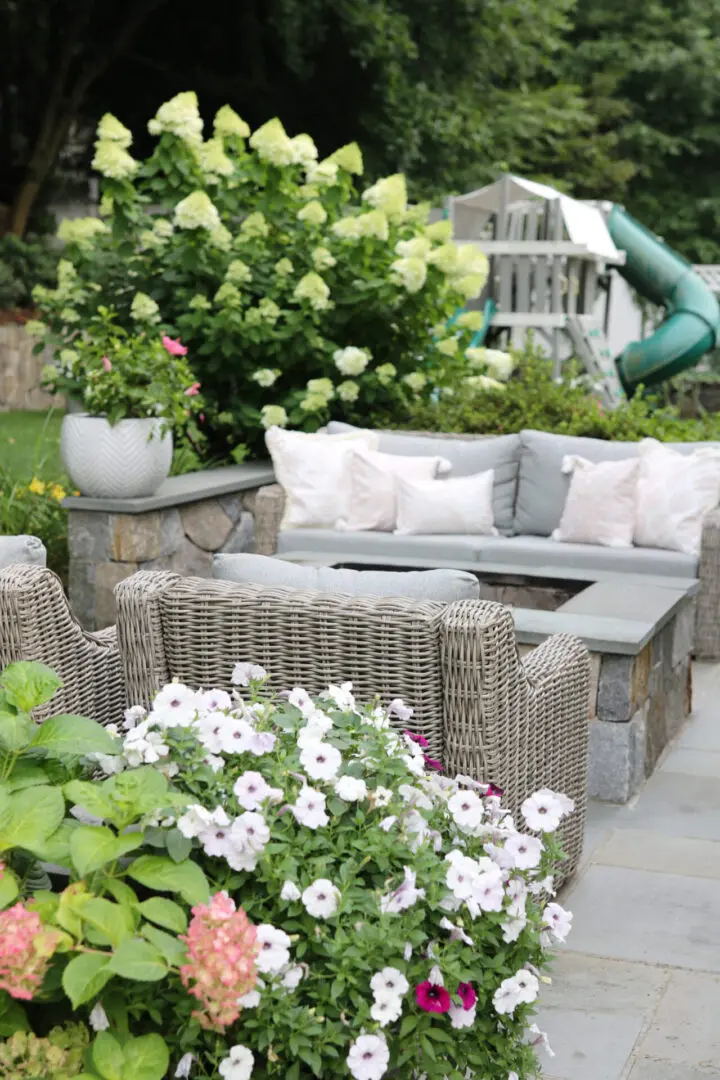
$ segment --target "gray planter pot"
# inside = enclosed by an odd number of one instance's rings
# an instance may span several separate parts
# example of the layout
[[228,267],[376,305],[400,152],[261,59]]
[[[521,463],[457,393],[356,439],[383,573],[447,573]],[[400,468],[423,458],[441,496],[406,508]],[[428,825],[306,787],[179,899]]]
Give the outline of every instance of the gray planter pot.
[[63,420],[60,445],[62,459],[72,483],[83,495],[96,498],[129,498],[153,495],[170,473],[173,445],[171,432],[161,433],[160,421],[153,419],[123,419],[112,427],[105,418],[81,414],[66,414]]

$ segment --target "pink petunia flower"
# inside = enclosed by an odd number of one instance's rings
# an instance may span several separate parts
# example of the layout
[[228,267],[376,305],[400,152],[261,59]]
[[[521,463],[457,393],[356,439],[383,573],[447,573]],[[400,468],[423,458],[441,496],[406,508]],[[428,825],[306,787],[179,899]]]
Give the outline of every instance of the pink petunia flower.
[[184,391],[185,396],[191,397],[197,395],[199,391],[201,383],[195,382],[189,387]]
[[112,369],[112,364],[107,356],[102,356],[102,363],[105,369],[105,371],[109,373]]
[[426,749],[429,747],[429,743],[427,739],[421,735],[413,733],[409,731],[405,731],[403,734],[413,742],[419,745],[422,749]]
[[451,996],[444,986],[426,980],[415,987],[415,995],[417,1003],[423,1011],[441,1014],[449,1011],[452,1003]]
[[487,790],[485,793],[485,797],[502,797],[505,791],[492,783],[487,784]]
[[477,1001],[477,995],[471,983],[461,983],[458,987],[457,993],[461,1000],[465,1009],[468,1010],[472,1009],[475,1005]]
[[426,754],[425,753],[424,758],[426,767],[432,770],[439,772],[443,772],[443,767],[442,763]]
[[180,339],[172,339],[165,334],[162,338],[162,343],[167,352],[171,355],[178,356],[184,356],[187,354],[188,350],[186,346],[182,345]]

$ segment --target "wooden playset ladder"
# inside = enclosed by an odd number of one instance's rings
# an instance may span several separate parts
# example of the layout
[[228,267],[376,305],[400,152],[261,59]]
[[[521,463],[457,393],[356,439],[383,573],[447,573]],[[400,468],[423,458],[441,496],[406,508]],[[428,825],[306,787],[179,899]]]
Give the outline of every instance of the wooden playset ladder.
[[601,396],[605,407],[614,408],[626,397],[600,320],[592,316],[574,315],[567,318],[566,329],[578,356]]

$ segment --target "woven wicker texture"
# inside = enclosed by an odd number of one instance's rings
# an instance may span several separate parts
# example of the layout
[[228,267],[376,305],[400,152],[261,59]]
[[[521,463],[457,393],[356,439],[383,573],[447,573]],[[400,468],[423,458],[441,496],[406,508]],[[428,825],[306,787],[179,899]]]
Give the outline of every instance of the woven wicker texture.
[[124,685],[114,627],[95,635],[85,632],[71,612],[59,578],[48,569],[22,564],[0,569],[0,670],[10,663],[25,660],[39,661],[52,668],[63,681],[63,686],[46,705],[35,711],[36,718],[43,719],[50,715],[73,713],[87,716],[104,724],[121,721],[126,704]]
[[118,586],[118,627],[130,700],[146,705],[169,675],[196,687],[228,687],[231,669],[238,660],[260,663],[270,672],[275,690],[300,685],[315,693],[332,683],[351,679],[358,698],[365,701],[377,694],[385,704],[399,696],[415,709],[411,727],[429,740],[431,754],[444,762],[450,775],[460,772],[498,783],[506,792],[506,803],[516,812],[522,800],[539,787],[548,786],[573,796],[578,807],[563,831],[570,858],[561,871],[563,878],[573,871],[581,853],[587,782],[589,661],[586,649],[578,640],[564,636],[547,640],[523,667],[518,657],[511,614],[500,605],[483,601],[463,601],[448,605],[395,598],[362,598],[175,577],[144,572],[135,575]]
[[720,661],[720,508],[708,514],[704,521],[702,536],[699,572],[700,586],[696,601],[696,617],[694,653],[698,659]]

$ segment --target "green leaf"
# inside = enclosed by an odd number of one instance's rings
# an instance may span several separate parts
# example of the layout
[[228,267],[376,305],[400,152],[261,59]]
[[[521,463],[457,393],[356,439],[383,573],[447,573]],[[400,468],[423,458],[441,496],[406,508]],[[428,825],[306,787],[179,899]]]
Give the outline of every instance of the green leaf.
[[414,1031],[418,1024],[418,1017],[411,1015],[406,1015],[402,1021],[399,1036],[401,1040]]
[[127,871],[128,875],[146,887],[163,891],[179,893],[186,902],[193,905],[209,902],[210,893],[207,879],[198,865],[188,860],[177,864],[167,857],[149,855],[140,857],[131,864]]
[[81,827],[79,822],[73,819],[63,821],[51,836],[36,846],[35,853],[44,861],[70,868],[71,863],[70,854],[70,840],[74,832]]
[[70,839],[70,850],[73,864],[81,877],[115,860],[142,845],[143,837],[141,833],[134,833],[118,836],[105,826],[82,826],[74,831]]
[[161,953],[152,945],[140,938],[134,937],[125,940],[118,947],[110,961],[109,968],[115,973],[131,980],[152,982],[161,979],[167,974],[168,970]]
[[6,868],[0,878],[0,910],[6,907],[18,896],[19,891],[16,879],[13,873]]
[[108,755],[116,755],[120,753],[120,743],[111,737],[99,723],[85,717],[67,714],[49,718],[38,727],[30,745],[44,750],[54,756],[83,756],[90,753],[102,753]]
[[85,781],[74,780],[64,785],[63,791],[68,802],[80,806],[97,817],[112,819],[115,809],[111,800],[100,785]]
[[131,887],[124,882],[117,879],[106,877],[103,882],[104,888],[120,903],[130,908],[136,908],[138,903],[137,895]]
[[192,849],[192,841],[184,836],[177,827],[167,831],[166,838],[167,852],[175,863],[180,863],[187,859]]
[[169,1052],[164,1040],[159,1034],[149,1034],[129,1040],[124,1047],[125,1067],[123,1080],[162,1080],[169,1068]]
[[22,749],[28,745],[33,728],[32,720],[24,713],[12,713],[5,711],[0,711],[0,741],[6,750],[15,752]]
[[27,789],[12,795],[0,813],[0,849],[16,846],[33,851],[55,831],[63,820],[65,807],[61,790],[48,786]]
[[298,1060],[295,1060],[285,1074],[285,1080],[299,1080],[300,1070],[300,1065]]
[[169,966],[178,967],[184,963],[187,957],[185,944],[177,938],[149,924],[145,924],[141,929],[141,934],[152,944],[159,949]]
[[125,1060],[123,1049],[114,1037],[108,1031],[103,1031],[96,1036],[92,1046],[92,1062],[104,1080],[123,1080]]
[[153,897],[139,904],[139,909],[142,915],[150,921],[177,933],[184,933],[187,928],[187,919],[182,908],[172,901],[159,897]]
[[30,1031],[30,1026],[24,1008],[16,1001],[10,998],[8,993],[0,992],[0,1037],[8,1038],[18,1031]]
[[320,1056],[317,1052],[306,1048],[300,1047],[298,1051],[298,1056],[309,1065],[315,1075],[319,1077],[322,1073],[322,1065]]
[[113,974],[108,964],[109,956],[104,954],[89,953],[79,955],[73,958],[64,970],[62,977],[62,986],[74,1009],[95,997],[102,990]]
[[131,911],[118,904],[103,898],[90,897],[78,901],[75,907],[82,920],[101,932],[113,946],[118,946],[134,933],[134,920]]
[[43,767],[36,763],[20,759],[14,766],[11,774],[6,783],[7,792],[19,791],[25,788],[48,784],[48,777]]
[[59,688],[63,685],[58,676],[47,666],[38,662],[22,661],[7,666],[0,676],[0,685],[5,689],[8,700],[22,712],[29,712],[34,708],[48,702]]

